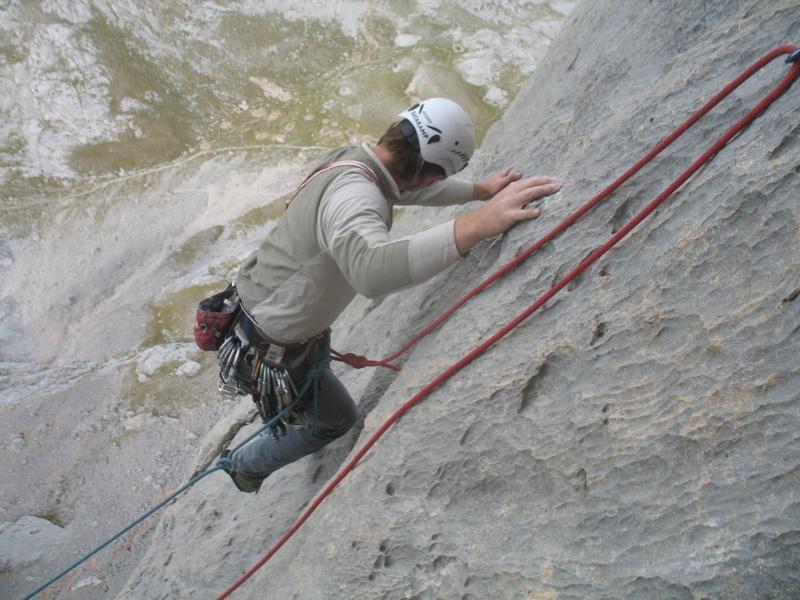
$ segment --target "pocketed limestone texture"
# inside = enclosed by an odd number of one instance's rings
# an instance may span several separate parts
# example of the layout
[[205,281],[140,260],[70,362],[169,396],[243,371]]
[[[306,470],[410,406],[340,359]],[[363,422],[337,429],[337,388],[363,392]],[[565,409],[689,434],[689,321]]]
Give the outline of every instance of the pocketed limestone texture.
[[[237,598],[787,598],[800,597],[800,129],[797,118],[800,84],[796,85],[615,248],[512,333],[403,417],[279,553],[235,594]],[[463,263],[422,286],[375,302],[357,300],[335,332],[334,346],[383,357],[470,288],[587,201],[762,54],[784,42],[800,43],[800,8],[795,1],[644,2],[601,0],[578,5],[538,70],[484,142],[470,174],[479,178],[507,165],[566,178],[563,192],[542,202],[543,216],[475,249]],[[257,497],[238,494],[224,478],[210,478],[166,511],[147,554],[120,598],[212,597],[226,589],[274,543],[349,456],[414,392],[508,321],[615,232],[785,75],[789,66],[776,59],[615,194],[511,274],[481,294],[406,356],[401,373],[339,371],[360,404],[364,420],[349,436],[272,476]],[[451,213],[405,209],[397,233],[447,218]]]

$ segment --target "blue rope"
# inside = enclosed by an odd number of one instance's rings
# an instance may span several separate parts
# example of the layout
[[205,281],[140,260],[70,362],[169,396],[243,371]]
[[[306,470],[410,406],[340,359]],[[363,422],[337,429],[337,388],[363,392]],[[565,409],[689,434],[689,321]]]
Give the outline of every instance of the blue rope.
[[84,562],[137,525],[156,512],[190,487],[208,475],[222,468],[218,465],[197,475],[171,495],[107,541],[97,547],[88,554],[79,560],[38,588],[26,596],[24,600],[29,600]]
[[[215,471],[222,470],[226,471],[233,468],[232,461],[226,456],[219,459],[217,465],[198,474],[160,503],[106,541],[26,596],[23,600],[29,600],[60,579],[149,517],[201,480]],[[283,409],[254,433],[236,446],[231,454],[262,433],[293,410],[316,378],[329,366],[330,360],[327,352],[309,368],[301,392],[295,396],[295,400]]]
[[[330,362],[329,354],[325,352],[322,357],[313,363],[306,374],[304,384],[300,392],[295,394],[295,400],[284,408],[274,417],[255,432],[237,445],[228,454],[232,454],[252,440],[263,433],[276,422],[281,419],[293,410],[306,393],[309,387],[325,369],[329,368]],[[217,463],[224,462],[226,466],[231,465],[230,459],[225,458]]]

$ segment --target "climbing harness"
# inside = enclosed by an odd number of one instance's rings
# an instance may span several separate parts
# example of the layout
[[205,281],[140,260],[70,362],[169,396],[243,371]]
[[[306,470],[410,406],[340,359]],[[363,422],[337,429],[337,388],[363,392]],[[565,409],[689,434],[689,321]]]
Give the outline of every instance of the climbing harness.
[[795,57],[789,73],[755,106],[732,126],[676,179],[614,235],[522,312],[482,343],[449,367],[393,413],[330,482],[293,524],[261,559],[217,599],[222,600],[228,597],[266,563],[285,544],[338,485],[356,466],[366,453],[401,416],[471,362],[488,350],[502,338],[518,326],[615,245],[670,196],[698,170],[790,88],[800,74],[800,61],[797,56],[800,50],[792,45],[785,45],[772,50],[747,69],[666,138],[660,142],[637,163],[548,234],[481,283],[398,351],[383,361],[393,360],[442,323],[468,300],[562,232],[588,211],[608,196],[648,162],[678,138],[698,120],[740,85],[767,64],[779,56],[790,53]]
[[236,373],[242,353],[247,351],[245,345],[234,332],[230,332],[222,344],[217,354],[219,369],[219,382],[218,391],[224,395],[232,396],[247,394],[240,383],[242,383]]
[[[240,394],[250,394],[264,423],[271,420],[291,404],[294,408],[271,426],[271,432],[276,439],[286,433],[287,426],[303,427],[308,425],[310,416],[307,407],[294,401],[300,397],[295,382],[303,380],[306,375],[304,367],[310,358],[316,360],[319,355],[325,355],[327,361],[330,350],[330,329],[301,343],[286,345],[278,343],[266,336],[244,306],[242,306],[240,316],[231,333],[231,346],[238,349],[239,355],[234,355],[233,364],[225,374],[228,379],[225,385]],[[315,411],[311,417],[315,418]]]
[[[779,56],[790,53],[786,62],[792,64],[789,73],[754,107],[731,127],[676,179],[614,235],[516,317],[426,385],[392,414],[327,485],[295,522],[260,560],[217,599],[227,598],[269,560],[296,532],[317,508],[355,467],[367,452],[402,415],[507,335],[621,240],[729,142],[760,115],[791,86],[800,74],[800,49],[792,45],[785,45],[772,50],[752,65],[704,105],[671,134],[660,142],[632,167],[537,242],[483,281],[392,355],[380,361],[373,361],[357,355],[336,353],[335,359],[367,366],[371,363],[381,366],[387,366],[443,323],[465,303],[522,262],[565,230],[587,212],[601,202],[740,85],[767,64]],[[227,454],[213,467],[202,472],[136,521],[24,598],[28,600],[51,585],[205,477],[215,471],[233,469]],[[326,369],[331,358],[327,352],[322,352],[308,371],[302,387],[294,401],[284,408],[258,430],[234,448],[234,452],[259,435],[266,432],[290,413],[312,386],[316,396],[318,376]],[[228,370],[230,383],[235,373]]]
[[[263,423],[271,422],[270,430],[276,439],[285,433],[288,425],[301,427],[308,424],[308,416],[304,406],[295,401],[300,398],[295,381],[303,379],[305,374],[297,372],[311,355],[330,352],[329,344],[330,330],[299,344],[281,345],[266,336],[236,295],[232,282],[225,290],[201,302],[197,319],[199,324],[201,311],[205,303],[206,310],[202,311],[206,321],[214,321],[219,313],[209,311],[211,306],[216,307],[222,305],[220,298],[225,297],[227,303],[235,303],[235,309],[228,309],[234,316],[232,320],[226,321],[224,331],[225,335],[218,347],[217,357],[219,369],[218,392],[228,396],[251,395]],[[287,412],[283,412],[290,404],[293,408]],[[280,419],[274,419],[280,413]]]

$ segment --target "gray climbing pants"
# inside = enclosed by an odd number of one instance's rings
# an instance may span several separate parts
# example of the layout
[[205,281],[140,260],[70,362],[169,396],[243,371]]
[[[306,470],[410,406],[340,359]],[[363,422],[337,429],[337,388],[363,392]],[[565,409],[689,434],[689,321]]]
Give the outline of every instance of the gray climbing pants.
[[235,470],[250,479],[263,479],[280,468],[318,450],[345,433],[353,426],[357,418],[357,409],[350,395],[344,386],[329,369],[325,369],[318,377],[317,383],[318,387],[316,409],[309,404],[307,410],[312,411],[308,425],[304,427],[287,426],[286,431],[276,438],[269,430],[262,433],[231,455]]

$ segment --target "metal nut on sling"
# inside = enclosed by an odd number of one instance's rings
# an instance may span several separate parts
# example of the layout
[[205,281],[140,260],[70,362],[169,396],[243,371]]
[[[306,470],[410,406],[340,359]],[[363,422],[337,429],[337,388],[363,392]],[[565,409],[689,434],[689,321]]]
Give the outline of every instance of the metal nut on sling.
[[284,396],[284,384],[282,371],[276,370],[276,393],[278,405],[279,410],[283,408]]
[[222,345],[219,350],[217,355],[217,359],[220,366],[223,364],[225,353],[226,355],[227,349],[227,341],[222,344]]
[[236,350],[234,357],[231,364],[231,368],[234,369],[238,366],[241,357],[242,351],[242,346],[238,346]]
[[240,390],[239,390],[238,386],[233,385],[229,383],[224,382],[220,382],[218,387],[218,391],[223,394],[229,396],[234,397],[238,395]]
[[227,337],[223,342],[218,352],[218,357],[221,357],[228,349],[232,343],[232,337]]
[[281,409],[282,409],[289,405],[291,401],[287,379],[288,379],[288,374],[285,369],[280,372],[281,388]]
[[221,368],[225,365],[233,348],[233,338],[229,336],[223,343],[218,353],[218,361]]
[[266,366],[263,362],[259,364],[259,372],[258,376],[259,384],[258,389],[260,398],[263,399],[266,394],[266,380],[267,382],[266,373]]
[[220,355],[219,360],[220,378],[224,380],[225,372],[225,368],[229,354],[230,354],[230,350],[226,350],[225,354]]
[[239,355],[241,349],[238,342],[232,342],[231,349],[227,356],[227,361],[226,359],[225,365],[220,375],[225,382],[229,381],[231,374],[232,367]]

